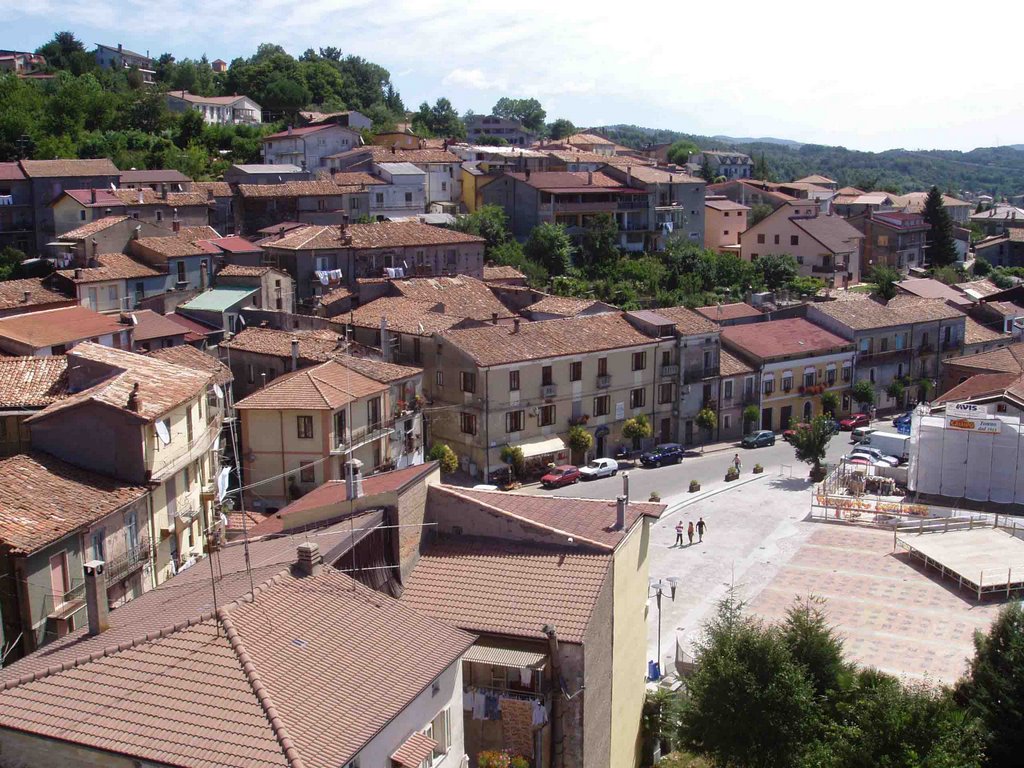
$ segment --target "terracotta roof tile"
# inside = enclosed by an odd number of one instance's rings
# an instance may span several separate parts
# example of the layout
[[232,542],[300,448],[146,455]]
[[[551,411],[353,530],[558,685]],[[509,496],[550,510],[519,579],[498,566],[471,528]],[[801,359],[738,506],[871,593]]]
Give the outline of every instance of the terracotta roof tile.
[[127,207],[139,206],[162,205],[181,208],[181,207],[206,206],[208,202],[207,194],[200,192],[168,192],[166,197],[150,188],[143,188],[139,189],[118,189],[112,193]]
[[[74,303],[75,299],[45,286],[40,278],[28,278],[15,280],[0,281],[0,310],[4,310],[23,307],[31,307],[59,303]],[[27,302],[24,298],[27,291],[29,295]]]
[[196,191],[208,196],[209,191],[212,190],[214,197],[231,197],[233,194],[229,183],[221,181],[214,181],[212,182],[193,182],[192,187],[193,191]]
[[128,183],[141,183],[143,184],[164,182],[169,183],[189,183],[193,180],[181,172],[175,169],[156,169],[148,170],[144,169],[142,170],[129,170],[120,172],[120,182],[122,185]]
[[135,323],[133,336],[136,342],[149,341],[156,339],[177,336],[184,336],[187,329],[162,315],[148,309],[141,309],[128,313]]
[[525,173],[512,172],[505,174],[536,189],[556,191],[574,191],[599,193],[602,189],[623,192],[634,191],[639,194],[643,193],[642,189],[633,190],[622,182],[600,171],[588,172],[564,172],[549,171],[545,172],[532,172],[527,180]]
[[1024,373],[1024,343],[1018,342],[995,350],[945,359],[944,365],[973,368],[983,372],[995,373],[1004,372],[1019,374]]
[[104,517],[114,511],[146,495],[148,488],[126,483],[107,476],[80,469],[43,453],[35,452],[0,460],[0,540],[16,552],[30,553]]
[[852,343],[804,319],[796,318],[724,327],[721,331],[722,343],[763,360],[793,355],[806,356],[823,353],[828,350],[852,348]]
[[738,319],[750,317],[762,317],[762,313],[755,308],[743,302],[738,302],[718,305],[705,306],[696,308],[696,312],[713,321],[721,321]]
[[191,343],[206,340],[210,335],[223,333],[223,328],[214,328],[175,312],[164,316],[172,321],[177,323],[186,329],[186,342]]
[[435,226],[411,222],[382,222],[371,224],[354,224],[347,227],[347,238],[343,240],[338,226],[305,226],[291,231],[279,239],[262,241],[263,247],[272,249],[277,248],[293,250],[336,249],[346,248],[363,249],[405,247],[467,243],[481,244],[485,242],[483,238]]
[[614,142],[599,135],[591,133],[580,132],[564,138],[560,140],[569,145],[590,145],[594,144],[614,146]]
[[703,334],[714,333],[719,330],[718,325],[699,313],[686,307],[674,307],[660,308],[656,310],[657,314],[675,322],[677,332],[683,335]]
[[307,181],[289,181],[277,184],[238,184],[238,192],[241,197],[249,199],[260,198],[279,198],[317,196],[339,196],[345,193],[335,182],[326,180],[311,180]]
[[720,349],[719,360],[720,376],[725,377],[754,373],[753,368],[743,361],[723,348],[724,349]]
[[0,162],[0,180],[20,181],[27,178],[17,162]]
[[222,267],[217,273],[216,277],[261,277],[270,272],[279,272],[275,268],[267,266],[251,266],[230,264]]
[[354,326],[379,329],[381,318],[385,318],[390,329],[396,332],[426,336],[449,329],[463,322],[464,319],[454,314],[438,311],[436,303],[425,302],[401,297],[382,297],[354,309],[345,321]]
[[480,632],[535,639],[546,639],[541,627],[554,623],[563,642],[581,644],[612,561],[610,553],[584,553],[540,545],[466,537],[441,537],[422,547],[421,557],[407,581],[401,599],[402,603],[416,610],[472,632]]
[[[230,253],[259,253],[262,249],[255,243],[243,237],[235,235],[220,237],[198,241],[205,246],[211,246],[218,251],[222,251]],[[283,274],[280,270],[273,270]]]
[[898,295],[887,303],[883,303],[863,294],[852,293],[837,301],[818,302],[812,305],[815,310],[832,318],[853,330],[865,330],[964,317],[963,313],[950,306],[943,300],[904,295]]
[[229,384],[233,379],[230,369],[216,358],[209,354],[203,352],[188,344],[183,344],[172,347],[160,348],[147,353],[147,356],[181,367],[210,374],[214,382],[222,386]]
[[571,297],[548,295],[528,306],[525,311],[559,315],[563,317],[573,317],[601,302],[591,299],[582,299]]
[[623,313],[615,312],[591,316],[521,323],[517,333],[512,325],[486,325],[481,327],[444,331],[441,335],[443,339],[462,351],[478,364],[485,367],[494,365],[631,347],[636,345],[653,344],[655,340],[642,333],[626,320]]
[[318,300],[319,306],[328,306],[333,303],[352,298],[353,294],[347,287],[341,286],[321,295]]
[[337,159],[357,159],[364,156],[378,163],[393,162],[409,162],[414,164],[439,163],[459,164],[461,161],[459,157],[441,148],[409,149],[397,149],[393,152],[391,147],[375,145],[369,145],[331,156]]
[[490,321],[495,313],[501,318],[511,317],[512,313],[499,301],[485,283],[473,277],[467,276],[429,278],[425,277],[391,281],[391,288],[405,298],[432,304],[443,303],[445,307],[444,311],[465,318]]
[[505,265],[485,265],[483,269],[483,280],[486,282],[490,281],[519,280],[525,279],[525,275],[514,267]]
[[966,345],[983,344],[1003,340],[1012,341],[1013,337],[1012,334],[999,332],[983,325],[969,316],[965,316],[965,330],[964,341]]
[[81,277],[77,276],[79,270],[73,269],[58,270],[58,274],[74,283],[89,283],[113,280],[133,279],[158,276],[164,274],[154,269],[136,261],[126,254],[118,253],[109,253],[96,256],[99,266],[80,269]]
[[333,355],[332,359],[339,364],[373,380],[384,383],[389,383],[423,375],[423,368],[403,365],[344,353]]
[[127,220],[129,218],[123,214],[116,216],[108,216],[103,218],[97,219],[82,226],[66,232],[58,236],[58,240],[62,241],[85,240],[106,229]]
[[970,291],[984,297],[1002,291],[988,277],[977,280],[955,284],[954,287],[964,292]]
[[791,217],[791,222],[834,253],[843,253],[855,250],[858,246],[858,241],[863,239],[864,235],[840,216],[818,215],[813,217]]
[[385,185],[385,181],[365,172],[339,172],[332,173],[332,181],[337,185],[341,187],[355,187],[371,185]]
[[288,331],[254,327],[246,328],[228,340],[221,342],[219,347],[227,349],[291,359],[291,341],[296,338],[299,342],[299,359],[304,362],[323,362],[328,360],[333,352],[337,351],[341,336],[333,331]]
[[311,368],[303,369],[275,379],[259,390],[237,402],[235,406],[238,410],[251,409],[321,409],[334,410],[359,399],[386,392],[388,388],[386,384],[369,378],[332,360]]
[[974,301],[952,287],[932,278],[907,278],[896,284],[903,291],[924,298],[939,298],[963,305],[968,305]]
[[21,168],[29,178],[84,177],[93,176],[108,176],[120,177],[120,172],[109,159],[57,159],[53,160],[20,160]]
[[63,194],[87,208],[114,206],[119,208],[123,207],[122,201],[109,189],[104,188],[102,189],[66,189]]
[[124,331],[128,328],[119,322],[117,318],[100,314],[84,306],[72,306],[40,311],[0,318],[0,337],[7,338],[39,348],[68,343]]
[[933,405],[950,402],[959,402],[987,395],[1000,394],[1021,378],[1020,373],[1007,372],[1005,373],[987,373],[974,375],[934,399]]
[[68,391],[67,370],[67,360],[64,355],[40,357],[12,357],[0,358],[0,408],[8,409],[42,407],[66,397]]
[[436,741],[419,732],[414,732],[390,757],[391,761],[402,768],[419,768],[427,758],[432,758],[433,752],[438,745]]
[[130,247],[134,250],[139,249],[144,251],[148,255],[164,260],[169,258],[202,255],[210,253],[208,249],[202,245],[201,241],[215,239],[219,237],[218,233],[210,227],[184,227],[177,233],[170,233],[165,236],[146,237],[131,241]]

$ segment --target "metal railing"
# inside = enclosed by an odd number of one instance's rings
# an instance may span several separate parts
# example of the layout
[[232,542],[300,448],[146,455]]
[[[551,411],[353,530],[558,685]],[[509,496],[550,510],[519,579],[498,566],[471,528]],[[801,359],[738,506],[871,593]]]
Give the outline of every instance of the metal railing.
[[557,385],[553,384],[541,385],[541,396],[547,398],[554,397],[557,392]]
[[611,375],[598,375],[596,381],[596,387],[599,389],[605,389],[610,387],[611,383]]
[[143,567],[149,561],[151,549],[149,540],[144,538],[134,546],[128,547],[126,551],[108,560],[105,566],[108,583],[112,583],[126,578]]

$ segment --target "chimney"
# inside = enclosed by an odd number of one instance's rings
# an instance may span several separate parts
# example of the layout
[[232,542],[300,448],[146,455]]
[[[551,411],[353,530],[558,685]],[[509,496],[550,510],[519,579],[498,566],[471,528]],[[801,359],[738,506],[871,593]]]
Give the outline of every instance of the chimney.
[[138,413],[141,408],[141,401],[139,395],[139,383],[135,382],[128,397],[126,405],[129,411]]
[[91,188],[90,190],[90,194],[91,204],[95,204],[97,200],[96,192],[96,188]]
[[109,608],[104,570],[104,560],[90,560],[84,564],[86,601],[88,624],[88,632],[90,636],[95,636],[107,630],[109,626],[108,616]]
[[75,268],[74,275],[75,280],[80,280],[84,277],[83,268]]
[[626,496],[618,496],[616,500],[616,530],[624,530],[625,526],[626,508],[628,502]]
[[297,546],[297,558],[295,567],[298,576],[315,576],[319,574],[322,568],[323,559],[317,543],[313,542],[303,542]]
[[629,472],[624,472],[622,476],[623,494],[627,504],[629,503]]
[[207,198],[208,202],[213,202],[215,198],[214,191],[212,187],[207,187]]
[[97,255],[97,251],[98,245],[96,238],[92,238],[90,241],[91,248],[86,251],[91,255],[92,259]]
[[123,52],[123,47],[122,43],[118,43],[118,47],[117,45],[118,51],[119,53]]
[[363,490],[361,470],[363,463],[361,460],[353,458],[345,464],[346,468],[347,488],[347,500],[354,500],[363,496]]
[[512,333],[517,335],[520,331],[520,318],[517,317],[513,319],[513,329]]
[[587,184],[592,186],[593,182],[593,171],[588,171],[587,174]]
[[291,370],[294,371],[298,369],[299,347],[299,341],[296,337],[291,340]]
[[627,180],[627,186],[632,186],[633,180],[632,174],[632,170],[631,166],[627,166],[626,170]]
[[28,302],[30,298],[31,292],[26,290],[27,291],[23,291],[23,300],[22,298],[23,303],[28,303]]
[[139,188],[137,194],[137,203],[141,205],[144,203],[144,193],[142,188]]
[[492,324],[497,326],[498,322],[498,312],[493,312],[492,315]]
[[199,290],[201,291],[205,290],[207,284],[208,276],[208,268],[206,260],[203,260],[200,264],[200,269]]
[[132,235],[132,240],[139,240],[140,236],[141,225],[137,225],[134,229]]
[[168,197],[168,190],[166,184],[162,183],[161,186],[161,198],[167,201]]
[[173,232],[178,233],[180,232],[181,224],[180,220],[176,216],[172,221],[172,228]]
[[380,322],[380,340],[382,356],[384,362],[391,362],[391,347],[389,337],[387,318],[382,316]]

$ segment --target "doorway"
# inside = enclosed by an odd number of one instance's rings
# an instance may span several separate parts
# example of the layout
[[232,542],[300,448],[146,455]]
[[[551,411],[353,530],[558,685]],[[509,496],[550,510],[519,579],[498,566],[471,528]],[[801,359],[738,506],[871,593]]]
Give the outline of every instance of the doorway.
[[761,429],[768,430],[772,429],[773,408],[766,408],[762,410]]
[[785,429],[789,428],[792,417],[792,406],[785,406],[780,409],[780,428]]
[[806,401],[803,408],[803,421],[808,424],[812,419],[813,407],[811,401]]
[[693,420],[687,420],[685,426],[685,433],[684,440],[686,445],[693,445]]
[[660,432],[660,442],[665,443],[669,442],[671,439],[671,418],[666,418],[661,419]]

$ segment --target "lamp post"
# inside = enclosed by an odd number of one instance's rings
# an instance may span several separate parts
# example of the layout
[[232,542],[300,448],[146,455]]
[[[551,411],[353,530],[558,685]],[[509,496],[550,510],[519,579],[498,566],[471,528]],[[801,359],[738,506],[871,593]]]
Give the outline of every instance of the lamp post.
[[658,613],[657,656],[657,672],[659,679],[661,675],[660,665],[662,656],[661,651],[662,621],[662,595],[668,593],[673,603],[677,592],[676,591],[679,581],[678,577],[671,576],[664,579],[659,579],[651,578],[649,581],[649,589],[653,590],[653,594],[656,598]]

